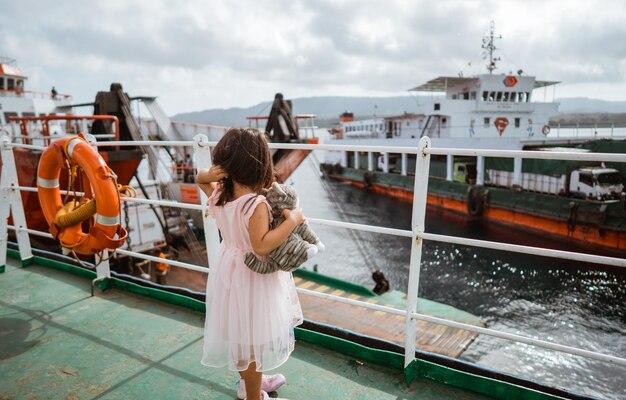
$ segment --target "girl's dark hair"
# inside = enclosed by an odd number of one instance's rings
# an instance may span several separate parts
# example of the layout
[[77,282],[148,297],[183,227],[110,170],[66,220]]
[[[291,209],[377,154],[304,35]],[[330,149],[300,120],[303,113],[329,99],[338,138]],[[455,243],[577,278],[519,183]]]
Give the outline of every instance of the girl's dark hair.
[[218,142],[212,153],[212,162],[222,168],[228,176],[222,180],[224,190],[220,195],[216,205],[221,206],[234,199],[234,190],[233,181],[250,188],[259,194],[263,188],[269,188],[273,182],[274,172],[272,157],[264,134],[254,128],[230,128]]

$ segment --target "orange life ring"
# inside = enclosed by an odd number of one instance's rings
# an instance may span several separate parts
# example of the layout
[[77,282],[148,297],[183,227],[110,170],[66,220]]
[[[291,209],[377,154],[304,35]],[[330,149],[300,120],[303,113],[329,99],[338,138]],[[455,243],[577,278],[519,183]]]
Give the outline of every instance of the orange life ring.
[[[120,196],[112,172],[101,157],[82,137],[73,136],[54,141],[43,152],[38,165],[37,180],[38,196],[42,210],[53,236],[58,239],[63,247],[74,251],[80,254],[95,254],[107,249],[116,249],[124,244],[128,232],[120,225]],[[61,196],[59,182],[60,172],[68,163],[71,167],[76,165],[83,169],[93,190],[94,198],[89,204],[94,211],[85,211],[88,207],[73,200],[64,205]],[[82,231],[82,222],[95,214],[95,222],[89,229],[88,234]],[[69,214],[82,214],[76,218],[67,220],[62,224],[59,218],[63,218]]]
[[547,136],[550,133],[551,127],[547,124],[542,127],[542,133]]

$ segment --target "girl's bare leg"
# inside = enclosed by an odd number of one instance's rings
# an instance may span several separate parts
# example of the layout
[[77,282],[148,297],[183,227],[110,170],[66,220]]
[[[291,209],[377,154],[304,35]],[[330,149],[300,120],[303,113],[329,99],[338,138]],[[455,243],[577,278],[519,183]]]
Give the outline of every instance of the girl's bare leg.
[[251,363],[246,371],[239,371],[240,376],[244,379],[245,386],[246,388],[247,400],[262,400],[261,393],[262,376],[262,372],[256,372],[256,362]]

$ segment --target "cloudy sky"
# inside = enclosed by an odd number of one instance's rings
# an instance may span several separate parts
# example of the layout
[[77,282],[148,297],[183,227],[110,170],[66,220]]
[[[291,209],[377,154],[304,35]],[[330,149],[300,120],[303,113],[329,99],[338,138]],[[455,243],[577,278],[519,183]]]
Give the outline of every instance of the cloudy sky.
[[490,21],[495,21],[496,32],[504,38],[496,42],[501,59],[499,72],[522,70],[541,79],[563,81],[556,89],[556,97],[589,97],[610,100],[626,100],[626,0],[440,0],[434,1],[410,0],[320,0],[316,1],[280,0],[190,0],[182,1],[148,0],[64,1],[0,0],[0,55],[15,59],[19,68],[29,76],[28,89],[48,91],[53,84],[60,93],[71,93],[77,102],[92,101],[97,91],[107,89],[111,82],[121,82],[130,96],[157,95],[167,114],[215,108],[246,107],[272,99],[275,92],[281,91],[289,98],[329,95],[387,96],[408,94],[406,90],[441,75],[471,75],[483,72],[485,63],[481,58],[481,38],[488,32]]

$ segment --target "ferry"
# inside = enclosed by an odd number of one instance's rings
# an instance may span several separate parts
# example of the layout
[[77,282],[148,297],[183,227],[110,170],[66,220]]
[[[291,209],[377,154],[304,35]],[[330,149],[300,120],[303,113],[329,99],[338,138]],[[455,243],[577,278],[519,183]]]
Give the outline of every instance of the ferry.
[[[204,303],[201,291],[220,240],[213,219],[201,212],[205,262],[194,262],[194,258],[163,257],[136,245],[150,228],[149,213],[129,213],[127,208],[138,204],[150,210],[155,207],[203,212],[204,194],[197,205],[164,197],[162,184],[155,185],[160,197],[150,198],[148,189],[138,198],[119,196],[120,212],[116,223],[128,231],[126,242],[117,248],[106,247],[89,259],[65,251],[48,229],[38,229],[30,223],[36,216],[28,207],[24,194],[38,194],[47,182],[23,179],[22,160],[28,160],[28,167],[57,140],[70,140],[80,133],[101,155],[141,148],[140,158],[153,163],[154,177],[159,175],[158,159],[179,149],[184,156],[191,154],[192,168],[207,168],[210,164],[210,149],[220,137],[218,127],[191,127],[190,132],[204,131],[188,140],[185,126],[164,123],[163,113],[154,112],[152,122],[126,118],[127,128],[144,136],[123,140],[113,118],[108,124],[110,130],[100,130],[94,120],[67,114],[62,116],[54,137],[40,128],[48,115],[37,121],[18,112],[1,137],[2,172],[0,206],[0,325],[3,338],[0,348],[0,392],[10,398],[197,398],[227,399],[236,397],[236,376],[226,370],[202,368],[196,360],[202,341]],[[305,325],[296,328],[297,350],[282,369],[290,383],[280,390],[281,397],[370,398],[469,398],[582,399],[590,396],[482,367],[456,358],[480,335],[488,335],[607,363],[608,370],[626,368],[624,357],[565,345],[520,334],[489,329],[481,319],[448,306],[418,298],[421,250],[423,240],[441,241],[598,263],[620,268],[626,267],[624,259],[533,248],[430,234],[424,228],[427,175],[432,156],[453,153],[455,149],[433,148],[429,138],[423,137],[417,147],[395,148],[399,154],[416,156],[416,169],[411,230],[402,230],[308,217],[309,223],[411,238],[410,284],[403,292],[391,291],[379,296],[369,289],[304,270],[294,274],[306,318]],[[363,147],[346,147],[309,143],[271,143],[272,151],[363,151]],[[72,189],[70,179],[62,184],[70,197],[83,196],[90,181]],[[116,271],[117,265],[126,261],[142,273]],[[173,284],[190,280],[201,286],[197,291]],[[174,132],[155,141],[148,132],[149,124],[155,132]],[[599,158],[582,154],[565,154],[572,159]],[[126,109],[117,84],[112,91]],[[167,217],[165,211],[151,212],[158,220]],[[133,185],[142,186],[135,171],[126,172],[134,176]],[[41,248],[42,241],[58,243],[56,247]],[[137,98],[155,108],[154,98]],[[520,153],[500,154],[504,157],[520,157]],[[155,273],[169,280],[153,281]],[[491,150],[474,150],[484,156]],[[111,159],[104,161],[113,169]],[[23,152],[34,153],[25,158]]]
[[[328,151],[320,168],[328,177],[391,196],[411,201],[413,193],[415,158],[395,152],[391,147],[417,147],[420,138],[428,136],[434,147],[462,149],[464,154],[432,157],[427,201],[430,206],[527,230],[534,234],[554,238],[573,246],[578,246],[605,254],[624,255],[626,251],[626,195],[624,188],[626,169],[626,138],[614,136],[598,137],[597,133],[587,137],[565,135],[549,124],[549,118],[558,112],[558,103],[536,100],[560,82],[538,80],[519,69],[516,73],[502,74],[495,73],[497,66],[494,25],[484,40],[483,48],[488,56],[487,73],[471,77],[440,76],[410,90],[419,93],[417,112],[355,121],[353,114],[346,112],[340,116],[339,126],[330,130],[331,138],[327,143],[371,146],[372,150],[351,152]],[[588,153],[599,152],[623,154],[619,162],[574,162],[501,158],[495,155],[498,150],[561,151]],[[489,157],[477,156],[471,151],[478,148],[494,150],[494,155]]]

